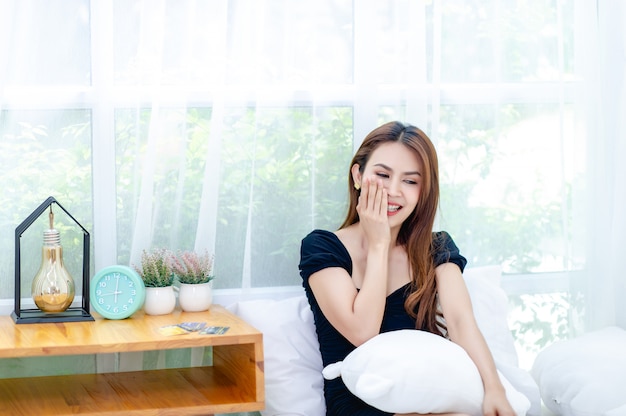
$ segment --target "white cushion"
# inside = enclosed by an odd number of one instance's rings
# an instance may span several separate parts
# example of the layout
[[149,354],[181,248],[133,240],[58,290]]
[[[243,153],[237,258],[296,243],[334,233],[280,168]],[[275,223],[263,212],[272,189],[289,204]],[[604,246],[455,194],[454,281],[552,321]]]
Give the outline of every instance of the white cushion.
[[[341,376],[344,383],[351,392],[368,404],[381,410],[393,413],[407,413],[416,412],[422,414],[452,412],[461,412],[476,416],[481,416],[484,392],[481,377],[474,363],[462,347],[440,336],[428,332],[415,330],[398,330],[377,335],[353,350],[343,361],[329,365],[322,371],[326,378],[331,379]],[[518,416],[524,416],[531,405],[529,400],[519,392],[500,374],[501,380],[507,391],[507,398]]]
[[263,333],[265,386],[265,409],[260,413],[264,416],[325,416],[326,411],[323,393],[323,379],[322,372],[323,366],[311,310],[304,294],[282,300],[255,300],[238,302],[227,308]]
[[593,331],[571,340],[556,342],[542,350],[537,356],[531,370],[532,375],[540,386],[541,396],[546,406],[554,413],[566,416],[626,416],[626,331],[617,327],[608,327],[597,331]]

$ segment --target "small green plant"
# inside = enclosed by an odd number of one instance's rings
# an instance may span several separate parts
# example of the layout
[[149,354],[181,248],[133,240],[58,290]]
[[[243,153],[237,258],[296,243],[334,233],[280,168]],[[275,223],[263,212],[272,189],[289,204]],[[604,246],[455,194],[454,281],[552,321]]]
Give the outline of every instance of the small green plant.
[[174,275],[172,265],[172,255],[167,249],[155,249],[149,252],[145,250],[142,252],[141,263],[141,267],[134,265],[133,266],[143,280],[146,287],[165,287],[173,285]]
[[172,266],[175,274],[180,283],[189,284],[198,284],[207,283],[214,279],[213,270],[213,266],[214,256],[206,252],[202,256],[192,251],[185,251],[172,256]]

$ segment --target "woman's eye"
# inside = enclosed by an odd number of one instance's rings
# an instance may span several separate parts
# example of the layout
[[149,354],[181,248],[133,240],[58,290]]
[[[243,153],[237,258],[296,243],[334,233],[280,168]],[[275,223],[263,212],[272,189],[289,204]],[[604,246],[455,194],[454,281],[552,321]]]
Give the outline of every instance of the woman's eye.
[[406,178],[405,183],[412,185],[416,185],[417,183],[417,181],[409,179],[407,179]]
[[380,173],[376,173],[376,175],[382,178],[389,178],[389,175],[388,174],[383,172],[378,172]]

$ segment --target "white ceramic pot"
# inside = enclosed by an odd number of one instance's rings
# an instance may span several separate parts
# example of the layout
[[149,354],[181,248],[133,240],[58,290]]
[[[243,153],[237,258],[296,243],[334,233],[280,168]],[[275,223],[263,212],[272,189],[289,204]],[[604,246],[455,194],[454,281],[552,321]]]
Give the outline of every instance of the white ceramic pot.
[[209,309],[212,303],[212,282],[197,284],[187,284],[181,283],[179,291],[179,303],[182,310],[188,312],[196,312],[205,311]]
[[146,293],[144,305],[144,310],[147,315],[162,315],[172,313],[176,304],[176,298],[174,292],[173,286],[168,286],[166,287],[146,287]]

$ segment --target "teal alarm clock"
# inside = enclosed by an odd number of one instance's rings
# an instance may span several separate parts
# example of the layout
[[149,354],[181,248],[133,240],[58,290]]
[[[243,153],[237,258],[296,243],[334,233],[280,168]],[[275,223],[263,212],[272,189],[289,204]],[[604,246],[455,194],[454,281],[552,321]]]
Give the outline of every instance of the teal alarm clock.
[[145,299],[145,286],[141,278],[138,273],[129,267],[120,265],[115,265],[102,268],[93,278],[90,285],[90,299],[92,307],[102,316],[109,319],[124,319],[130,316],[142,307]]

